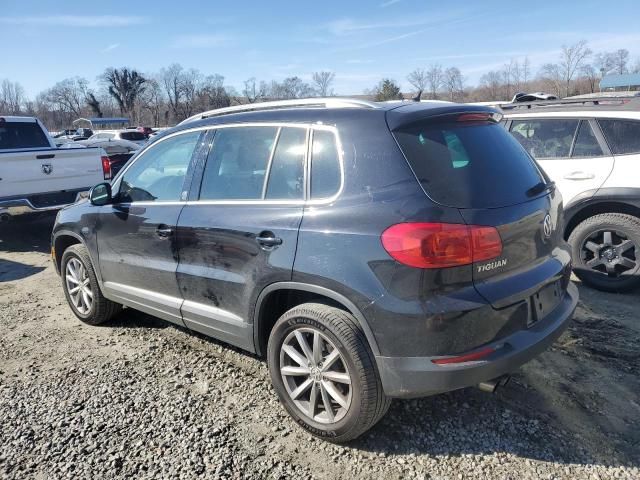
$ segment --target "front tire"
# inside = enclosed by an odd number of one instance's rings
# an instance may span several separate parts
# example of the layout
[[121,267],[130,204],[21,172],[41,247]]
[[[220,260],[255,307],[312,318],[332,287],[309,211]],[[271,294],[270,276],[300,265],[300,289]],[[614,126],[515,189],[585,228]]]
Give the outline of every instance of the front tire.
[[282,404],[294,420],[313,435],[338,443],[355,439],[378,422],[389,408],[390,400],[384,394],[369,346],[354,317],[345,311],[327,305],[315,303],[306,303],[289,310],[276,323],[270,335],[267,354],[269,371],[274,388]]
[[609,292],[620,292],[630,290],[640,285],[640,219],[631,215],[615,213],[606,213],[593,216],[578,224],[571,234],[568,241],[571,247],[574,266],[574,272],[585,284],[597,289]]
[[90,325],[99,325],[109,320],[121,310],[122,306],[105,298],[102,294],[86,246],[79,244],[71,246],[64,251],[61,261],[61,274],[64,293],[73,313],[83,322]]

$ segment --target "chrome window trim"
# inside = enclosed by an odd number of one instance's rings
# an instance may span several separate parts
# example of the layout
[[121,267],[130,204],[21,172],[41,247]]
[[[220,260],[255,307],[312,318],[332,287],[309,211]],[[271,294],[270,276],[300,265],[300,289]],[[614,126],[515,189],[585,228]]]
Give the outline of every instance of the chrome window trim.
[[[223,128],[228,128],[268,126],[281,128],[288,127],[308,129],[308,157],[305,162],[305,200],[272,200],[262,199],[232,200],[205,200],[137,202],[122,203],[116,204],[123,206],[180,205],[324,205],[333,203],[343,192],[345,180],[344,165],[344,150],[338,130],[335,126],[316,123],[271,122],[247,122],[219,125],[211,125],[195,127],[172,133],[148,145],[135,157],[134,161],[125,166],[118,174],[111,185],[113,190],[119,189],[119,182],[128,169],[134,164],[151,148],[161,142],[178,135],[205,130],[215,130]],[[307,188],[310,181],[310,169],[312,142],[312,134],[314,130],[330,131],[334,134],[338,155],[340,170],[340,185],[338,191],[330,197],[318,199],[309,199],[310,190]]]

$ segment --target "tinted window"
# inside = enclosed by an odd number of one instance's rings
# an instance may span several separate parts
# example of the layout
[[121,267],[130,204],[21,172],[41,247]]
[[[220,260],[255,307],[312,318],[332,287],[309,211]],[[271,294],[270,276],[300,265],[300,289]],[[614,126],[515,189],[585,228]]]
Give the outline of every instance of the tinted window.
[[570,154],[571,148],[576,130],[578,125],[578,120],[552,119],[546,120],[538,120],[534,121],[528,120],[513,120],[511,128],[511,133],[518,142],[536,159],[545,158],[568,158]]
[[310,198],[314,199],[327,198],[336,194],[340,187],[341,176],[339,158],[335,135],[331,132],[322,130],[314,130],[313,135],[311,166],[311,187]]
[[577,137],[575,142],[574,149],[572,153],[572,157],[593,157],[602,156],[603,154],[602,150],[596,138],[588,121],[582,121],[580,125]]
[[281,131],[276,148],[270,169],[267,189],[266,198],[271,199],[304,199],[304,162],[306,150],[306,140],[307,130],[300,128],[288,128],[284,127]]
[[150,201],[162,200],[167,201],[180,201],[185,176],[193,153],[197,144],[201,132],[191,132],[172,137],[157,143],[151,147],[125,172],[120,186],[119,197],[119,202]]
[[606,138],[608,144],[614,154],[625,154],[640,153],[640,122],[632,120],[602,119],[598,121]]
[[124,132],[120,133],[120,138],[131,141],[137,141],[146,140],[146,136],[142,132],[134,131],[127,131],[129,132]]
[[215,135],[213,145],[208,157],[201,186],[200,199],[261,199],[267,165],[273,149],[277,131],[277,127],[234,127],[218,129]]
[[396,137],[416,176],[429,196],[438,203],[459,208],[488,208],[510,205],[528,200],[527,191],[545,180],[525,150],[500,125],[493,123],[474,123],[470,124],[452,123],[426,123],[394,132]]
[[49,147],[50,145],[45,134],[37,123],[27,122],[5,122],[0,125],[0,149],[35,148]]

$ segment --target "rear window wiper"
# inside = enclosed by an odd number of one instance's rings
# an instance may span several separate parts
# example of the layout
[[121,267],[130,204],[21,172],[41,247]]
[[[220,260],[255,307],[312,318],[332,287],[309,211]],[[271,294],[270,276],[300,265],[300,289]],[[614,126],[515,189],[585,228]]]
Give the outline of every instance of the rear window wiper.
[[545,182],[541,181],[526,191],[526,196],[532,197],[540,194],[544,192],[550,192],[555,190],[555,182],[551,181],[549,182]]

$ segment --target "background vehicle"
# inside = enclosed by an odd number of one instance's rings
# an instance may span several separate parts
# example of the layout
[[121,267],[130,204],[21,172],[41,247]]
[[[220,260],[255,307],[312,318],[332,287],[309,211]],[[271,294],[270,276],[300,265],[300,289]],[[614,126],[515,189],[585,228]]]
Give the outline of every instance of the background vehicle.
[[112,176],[115,176],[118,172],[139,149],[141,148],[140,145],[131,141],[119,139],[91,139],[75,142],[74,145],[80,144],[88,147],[101,148],[105,151],[109,161]]
[[610,97],[594,98],[502,105],[505,115],[505,126],[539,163],[558,186],[565,201],[565,235],[572,248],[575,274],[586,284],[607,291],[625,291],[640,285],[640,97]]
[[88,192],[89,188],[97,183],[111,178],[108,162],[104,164],[105,152],[98,148],[57,149],[52,139],[39,121],[32,117],[22,117],[2,116],[0,120],[0,218],[7,221],[12,215],[58,209],[76,201],[80,194]]
[[89,140],[125,140],[136,143],[140,146],[144,145],[147,141],[147,136],[143,133],[133,129],[124,129],[122,130],[105,130],[99,131],[89,138]]
[[90,324],[104,323],[125,304],[265,356],[275,391],[292,418],[311,433],[335,441],[347,441],[363,433],[385,415],[390,398],[423,396],[479,384],[492,391],[500,379],[552,343],[566,328],[577,303],[577,290],[570,282],[570,254],[557,226],[562,224],[562,199],[520,145],[497,122],[494,110],[485,107],[436,103],[378,103],[332,98],[263,103],[216,110],[195,116],[151,142],[110,184],[95,186],[89,201],[60,211],[52,235],[53,255],[69,305],[77,317]]

